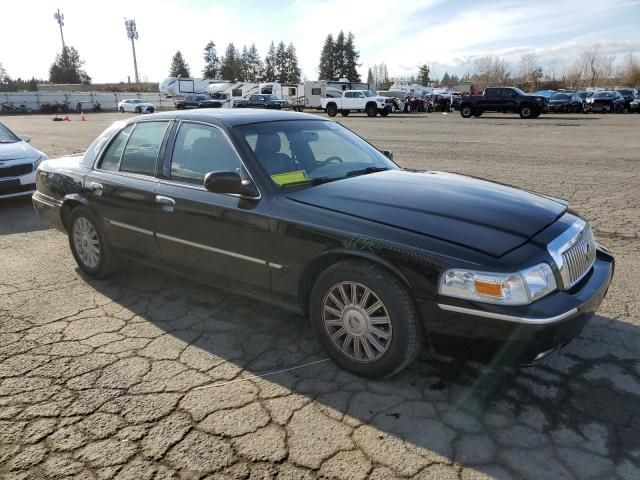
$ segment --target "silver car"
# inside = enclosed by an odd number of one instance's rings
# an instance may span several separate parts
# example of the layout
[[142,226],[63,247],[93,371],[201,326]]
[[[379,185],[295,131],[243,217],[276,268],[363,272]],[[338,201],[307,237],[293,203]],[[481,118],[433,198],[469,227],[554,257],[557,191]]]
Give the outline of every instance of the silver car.
[[28,144],[31,139],[25,135],[17,135],[0,122],[0,198],[5,198],[25,195],[29,195],[36,190],[36,169],[41,162],[47,159],[46,155]]

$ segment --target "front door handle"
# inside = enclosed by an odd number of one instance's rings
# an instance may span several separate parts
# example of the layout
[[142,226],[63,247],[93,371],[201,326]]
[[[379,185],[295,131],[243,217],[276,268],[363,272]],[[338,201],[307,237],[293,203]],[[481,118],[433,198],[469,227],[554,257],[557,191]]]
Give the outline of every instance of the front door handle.
[[97,182],[93,181],[89,183],[89,188],[94,194],[98,196],[102,195],[103,191],[103,185]]
[[155,199],[156,203],[162,205],[162,210],[166,212],[173,212],[175,204],[176,203],[174,199],[169,197],[160,195],[156,195]]

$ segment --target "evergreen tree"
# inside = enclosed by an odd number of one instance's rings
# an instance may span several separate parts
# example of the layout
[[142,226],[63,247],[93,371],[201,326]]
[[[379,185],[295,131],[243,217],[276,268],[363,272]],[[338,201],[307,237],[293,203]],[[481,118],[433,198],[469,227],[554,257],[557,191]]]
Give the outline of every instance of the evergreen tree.
[[447,86],[450,85],[450,77],[447,71],[445,73],[442,78],[440,83],[443,85]]
[[372,69],[370,66],[368,69],[367,80],[368,85],[369,83],[370,88],[374,88],[375,90],[375,81]]
[[216,79],[220,72],[220,60],[217,55],[216,47],[213,41],[211,41],[205,46],[204,53],[204,59],[205,65],[202,72],[203,78],[210,79]]
[[65,46],[60,54],[57,54],[54,62],[49,69],[49,80],[53,83],[80,83],[89,84],[92,78],[87,74],[83,68],[84,62],[80,59],[78,51],[73,47]]
[[359,52],[355,49],[354,36],[351,32],[349,32],[344,46],[344,52],[343,56],[344,60],[344,76],[351,81],[355,81],[359,82],[361,79],[358,70],[359,65],[358,62],[360,56]]
[[170,67],[169,76],[176,77],[180,76],[180,77],[186,78],[190,77],[190,70],[188,65],[184,59],[182,53],[178,50],[174,55]]
[[335,76],[335,71],[333,54],[335,45],[332,34],[328,34],[325,40],[323,47],[321,51],[319,67],[319,79],[324,80],[332,80]]
[[239,66],[240,60],[237,49],[231,41],[228,45],[223,58],[222,62],[221,71],[221,75],[222,79],[231,81],[236,80],[239,78],[241,72]]
[[333,72],[333,77],[327,80],[337,80],[341,78],[346,77],[347,71],[345,59],[345,36],[343,31],[341,30],[335,40],[332,55],[334,71]]
[[277,48],[275,55],[275,67],[276,81],[280,83],[287,83],[288,72],[287,69],[287,53],[286,48],[284,42],[280,41]]
[[430,67],[426,64],[424,64],[419,67],[418,77],[417,78],[417,83],[424,86],[428,86],[431,81],[430,76]]
[[301,79],[301,71],[299,67],[298,60],[296,52],[295,47],[291,42],[286,49],[286,73],[287,83],[299,83]]
[[252,44],[248,51],[246,60],[247,66],[247,81],[256,82],[263,74],[263,69],[264,67],[258,51],[255,45],[256,44]]
[[275,46],[272,40],[265,59],[264,82],[272,82],[276,81],[276,65],[275,67],[276,59],[276,51]]
[[241,53],[239,57],[238,66],[238,79],[244,81],[248,81],[249,73],[249,64],[248,51],[246,45],[244,45]]

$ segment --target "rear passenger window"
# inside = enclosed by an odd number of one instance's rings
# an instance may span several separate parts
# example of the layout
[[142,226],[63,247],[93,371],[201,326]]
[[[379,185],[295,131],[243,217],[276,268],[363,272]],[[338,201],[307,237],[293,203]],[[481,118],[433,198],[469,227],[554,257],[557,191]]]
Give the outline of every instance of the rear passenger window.
[[499,90],[497,89],[487,89],[485,93],[485,96],[488,98],[495,98],[499,97]]
[[110,145],[102,159],[100,166],[101,169],[111,171],[117,171],[119,168],[120,160],[125,146],[127,142],[132,129],[133,129],[133,125],[129,125],[120,132]]
[[135,173],[147,175],[154,175],[156,170],[156,164],[158,156],[168,124],[168,122],[143,122],[137,124],[130,136],[125,148],[121,161],[120,170]]

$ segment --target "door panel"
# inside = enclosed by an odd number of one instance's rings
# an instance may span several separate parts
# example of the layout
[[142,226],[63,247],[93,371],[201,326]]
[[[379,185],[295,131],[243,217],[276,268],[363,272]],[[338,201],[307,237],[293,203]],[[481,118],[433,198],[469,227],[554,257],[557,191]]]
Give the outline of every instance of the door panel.
[[202,187],[204,175],[211,171],[234,171],[242,173],[243,167],[235,151],[222,131],[214,126],[185,122],[180,125],[177,133],[171,161],[171,179],[160,181],[156,194],[174,201],[174,205],[168,205],[166,200],[156,204],[156,233],[162,259],[174,268],[196,270],[206,277],[207,281],[232,289],[241,289],[248,293],[266,298],[270,295],[270,268],[266,260],[269,228],[268,218],[258,213],[260,200],[209,192]]
[[90,172],[85,179],[85,187],[88,191],[91,205],[103,222],[106,234],[113,246],[124,253],[145,258],[159,257],[159,249],[154,235],[155,227],[155,197],[158,180],[154,177],[157,167],[157,162],[170,121],[144,122],[129,125],[118,134],[103,154],[99,164],[99,168]]

